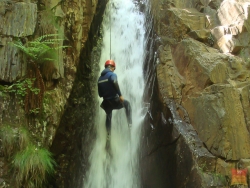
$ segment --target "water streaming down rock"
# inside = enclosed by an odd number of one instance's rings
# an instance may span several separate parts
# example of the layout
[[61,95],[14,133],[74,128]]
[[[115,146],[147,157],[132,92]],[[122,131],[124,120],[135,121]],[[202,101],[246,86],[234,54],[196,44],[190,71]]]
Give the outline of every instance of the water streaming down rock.
[[143,117],[142,110],[142,97],[144,88],[143,73],[142,67],[145,55],[145,42],[144,37],[145,33],[144,26],[144,15],[140,12],[138,7],[133,0],[113,0],[108,4],[104,19],[103,28],[103,47],[100,62],[100,69],[103,70],[105,61],[110,58],[110,25],[111,27],[111,57],[116,63],[117,67],[115,71],[118,76],[118,80],[123,97],[130,101],[133,113],[133,126],[131,130],[131,140],[130,133],[127,122],[124,109],[113,111],[110,148],[110,153],[105,149],[106,143],[105,115],[104,111],[100,108],[99,113],[96,118],[96,130],[97,136],[91,153],[89,157],[90,167],[86,175],[84,182],[84,188],[126,188],[131,187],[135,188],[140,187],[139,166],[139,145],[140,141],[141,125]]

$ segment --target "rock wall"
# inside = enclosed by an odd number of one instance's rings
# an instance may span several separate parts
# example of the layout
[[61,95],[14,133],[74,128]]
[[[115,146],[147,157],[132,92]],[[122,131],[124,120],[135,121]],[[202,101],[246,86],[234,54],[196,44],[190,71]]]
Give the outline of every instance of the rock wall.
[[[248,13],[250,1],[225,0],[201,1],[203,0],[185,1],[151,0],[151,7],[154,23],[154,33],[150,34],[155,41],[148,45],[150,50],[154,45],[155,50],[149,53],[149,56],[157,52],[157,58],[148,57],[152,68],[156,66],[156,82],[149,84],[149,92],[153,88],[159,95],[155,95],[151,98],[146,95],[145,100],[151,103],[150,109],[152,114],[151,127],[145,128],[143,141],[144,145],[143,154],[144,158],[142,164],[145,169],[142,173],[142,177],[145,187],[186,187],[229,187],[231,180],[231,169],[241,163],[241,168],[248,168],[247,160],[250,156],[249,146],[250,142],[249,131],[249,63],[248,54],[249,48]],[[163,178],[152,178],[152,171]],[[157,100],[161,107],[156,110],[155,104]],[[161,158],[162,166],[157,163]],[[145,71],[152,75],[145,66]],[[146,79],[153,80],[153,75]]]
[[[0,128],[5,125],[10,125],[14,127],[18,127],[22,126],[27,127],[33,136],[36,144],[43,147],[48,148],[52,147],[51,151],[54,152],[55,157],[60,168],[56,169],[56,173],[55,178],[49,181],[51,185],[59,187],[81,187],[81,173],[83,163],[80,159],[87,148],[83,146],[82,140],[91,126],[89,122],[94,113],[94,99],[95,92],[92,85],[91,79],[95,79],[93,72],[97,71],[94,66],[96,60],[91,59],[91,55],[92,49],[98,39],[99,32],[99,28],[107,1],[89,0],[21,0],[17,1],[7,0],[0,1],[0,57],[1,61],[0,66]],[[53,70],[40,68],[41,74],[44,74],[43,80],[45,85],[45,90],[43,100],[42,111],[40,115],[31,116],[25,112],[23,103],[24,99],[23,96],[18,95],[17,90],[13,93],[5,93],[1,87],[10,87],[27,77],[29,65],[23,55],[12,43],[13,40],[20,39],[24,44],[37,38],[49,34],[58,34],[59,38],[64,38],[60,45],[71,46],[66,48],[61,48],[56,51],[57,57],[57,61],[53,63]],[[7,168],[11,161],[7,161],[1,150],[0,163],[1,161],[0,186],[11,184],[12,180]],[[73,119],[67,119],[69,116],[74,116]],[[67,148],[65,149],[65,143],[67,143]],[[53,147],[58,144],[56,149]],[[79,109],[79,113],[75,112]],[[73,151],[75,155],[71,155]]]

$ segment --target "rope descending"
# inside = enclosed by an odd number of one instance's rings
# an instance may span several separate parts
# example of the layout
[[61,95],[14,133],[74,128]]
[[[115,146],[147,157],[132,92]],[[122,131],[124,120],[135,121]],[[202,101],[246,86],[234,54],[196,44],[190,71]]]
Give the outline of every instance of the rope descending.
[[111,58],[111,4],[112,6],[111,0],[110,1],[110,9],[109,7],[110,14],[109,12],[110,16],[109,14],[110,18],[109,16],[110,21],[109,19],[110,23],[110,60]]

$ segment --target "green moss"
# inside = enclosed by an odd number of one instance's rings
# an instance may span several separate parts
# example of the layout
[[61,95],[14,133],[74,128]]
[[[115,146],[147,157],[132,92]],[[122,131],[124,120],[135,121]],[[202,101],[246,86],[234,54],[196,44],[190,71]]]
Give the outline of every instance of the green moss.
[[12,164],[15,171],[16,186],[19,187],[33,188],[34,187],[38,188],[43,186],[46,181],[46,175],[53,173],[55,164],[55,162],[52,157],[51,153],[46,149],[42,148],[37,148],[37,147],[33,145],[29,145],[29,146],[20,152],[19,152],[14,156]]

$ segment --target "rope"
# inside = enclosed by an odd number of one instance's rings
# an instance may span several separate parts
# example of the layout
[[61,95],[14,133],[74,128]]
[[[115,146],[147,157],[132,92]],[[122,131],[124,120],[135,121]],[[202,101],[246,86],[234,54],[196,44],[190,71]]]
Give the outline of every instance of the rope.
[[109,17],[110,21],[109,19],[110,23],[110,60],[111,58],[111,7],[112,3],[111,5],[111,0],[110,1],[110,19]]

